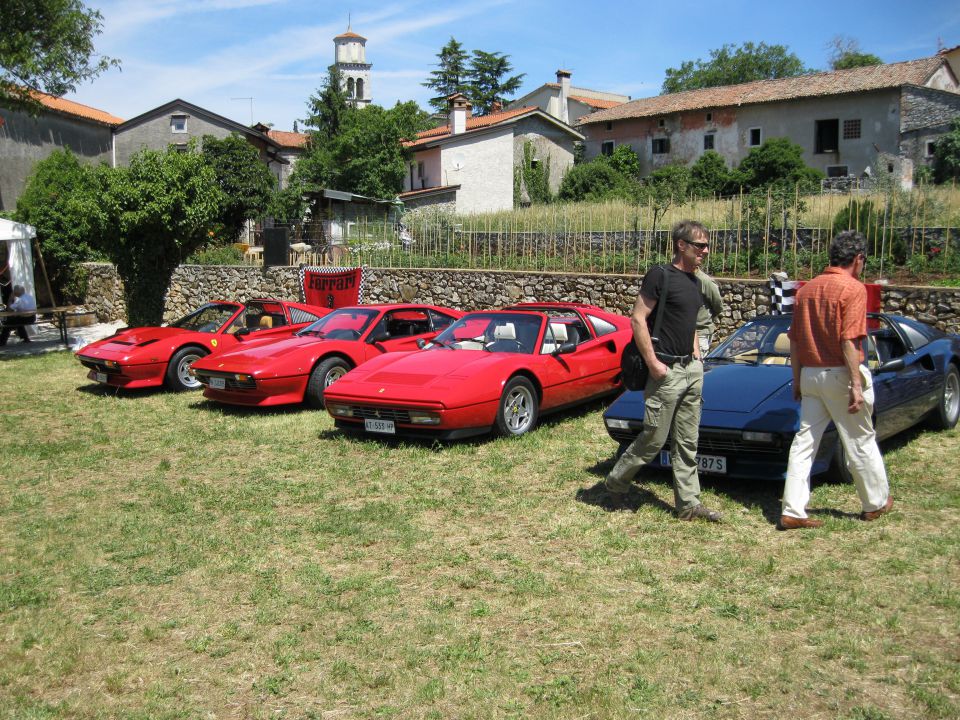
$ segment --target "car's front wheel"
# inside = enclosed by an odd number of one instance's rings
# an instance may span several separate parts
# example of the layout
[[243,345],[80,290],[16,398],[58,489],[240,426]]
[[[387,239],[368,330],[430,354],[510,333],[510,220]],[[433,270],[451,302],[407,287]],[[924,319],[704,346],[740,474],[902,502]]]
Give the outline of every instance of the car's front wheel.
[[305,396],[306,403],[313,408],[324,409],[323,391],[350,371],[351,367],[347,361],[339,357],[332,357],[324,360],[316,365],[310,375]]
[[945,375],[943,389],[939,406],[933,417],[934,425],[939,429],[950,429],[956,426],[960,415],[960,373],[955,366],[949,365]]
[[499,405],[496,423],[498,431],[504,436],[520,436],[532,429],[536,424],[539,413],[538,397],[535,389],[530,380],[524,377],[514,377],[505,386]]
[[174,354],[168,364],[165,379],[165,383],[168,388],[174,391],[194,390],[200,387],[201,383],[189,373],[191,367],[194,362],[208,354],[201,349],[196,347],[187,347],[181,349]]

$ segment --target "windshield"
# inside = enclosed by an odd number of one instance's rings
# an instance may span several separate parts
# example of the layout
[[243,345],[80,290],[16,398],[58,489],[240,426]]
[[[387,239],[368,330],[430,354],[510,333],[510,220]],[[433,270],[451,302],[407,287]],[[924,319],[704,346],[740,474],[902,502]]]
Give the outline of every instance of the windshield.
[[345,339],[352,340],[359,339],[372,322],[379,314],[379,310],[352,308],[343,308],[334,311],[301,330],[297,335],[307,335],[331,339]]
[[176,327],[192,331],[207,333],[215,333],[237,312],[239,306],[230,304],[210,303],[172,323],[170,327]]
[[758,364],[790,365],[789,340],[786,334],[790,327],[791,315],[766,316],[746,324],[707,356],[707,360],[713,361]]
[[542,316],[531,314],[497,312],[495,313],[472,313],[465,316],[449,327],[433,341],[433,345],[452,349],[530,354],[534,352],[543,320]]

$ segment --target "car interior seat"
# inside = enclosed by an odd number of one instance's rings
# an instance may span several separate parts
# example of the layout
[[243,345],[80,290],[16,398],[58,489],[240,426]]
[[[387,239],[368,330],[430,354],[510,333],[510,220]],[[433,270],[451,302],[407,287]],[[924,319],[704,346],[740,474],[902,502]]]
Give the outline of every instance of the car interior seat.
[[516,351],[518,346],[515,323],[505,323],[494,328],[494,341],[488,344],[487,349],[495,352],[512,351]]
[[777,354],[763,359],[763,364],[778,365],[784,365],[789,364],[790,360],[789,356],[790,350],[790,341],[787,333],[779,333],[775,340],[772,352]]
[[261,329],[267,329],[273,327],[273,318],[269,315],[262,315],[259,320],[258,327]]
[[542,354],[551,354],[561,345],[568,341],[567,325],[563,323],[550,323],[548,333],[543,346]]

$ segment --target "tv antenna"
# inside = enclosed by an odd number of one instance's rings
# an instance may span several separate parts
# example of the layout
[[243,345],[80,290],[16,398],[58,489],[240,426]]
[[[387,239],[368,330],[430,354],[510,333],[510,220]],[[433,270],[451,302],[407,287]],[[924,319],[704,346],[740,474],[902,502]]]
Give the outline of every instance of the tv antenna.
[[250,125],[252,126],[254,122],[253,109],[253,103],[254,97],[234,97],[230,99],[233,101],[244,100],[249,101],[250,115]]

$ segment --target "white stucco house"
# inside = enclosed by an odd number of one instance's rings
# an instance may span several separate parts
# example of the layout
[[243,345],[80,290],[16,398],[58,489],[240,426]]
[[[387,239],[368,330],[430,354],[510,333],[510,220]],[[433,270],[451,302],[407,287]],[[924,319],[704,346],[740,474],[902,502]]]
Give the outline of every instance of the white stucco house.
[[537,107],[523,107],[472,117],[470,104],[463,94],[450,97],[449,123],[443,126],[419,133],[416,140],[408,144],[414,155],[404,182],[404,191],[400,196],[406,207],[440,206],[458,213],[478,213],[512,208],[514,203],[514,167],[523,159],[523,147],[528,141],[533,145],[535,162],[546,163],[551,191],[556,192],[564,175],[573,162],[575,143],[582,141],[584,137],[575,129]]
[[507,105],[507,110],[532,106],[536,106],[553,116],[572,126],[576,126],[583,117],[597,111],[609,109],[630,101],[631,96],[571,86],[571,71],[560,69],[556,72],[556,82],[544,84]]

